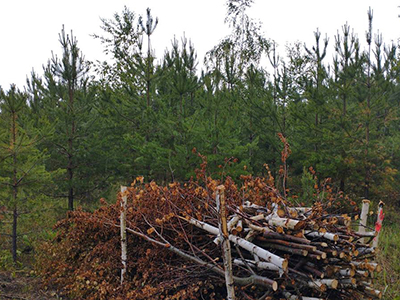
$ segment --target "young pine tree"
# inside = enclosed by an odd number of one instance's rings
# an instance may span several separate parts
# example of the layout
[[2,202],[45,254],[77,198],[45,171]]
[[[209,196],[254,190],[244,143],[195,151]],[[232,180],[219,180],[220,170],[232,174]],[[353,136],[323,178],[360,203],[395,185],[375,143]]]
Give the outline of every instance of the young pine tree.
[[41,134],[34,128],[29,118],[30,110],[27,104],[27,94],[20,92],[13,84],[7,92],[0,91],[0,202],[0,206],[4,206],[8,214],[12,216],[11,239],[12,239],[11,248],[13,261],[17,262],[18,232],[19,217],[23,214],[29,213],[33,207],[34,199],[36,199],[44,185],[48,185],[50,181],[50,174],[45,170],[44,161],[45,157],[44,152],[39,151],[37,147],[41,138]]
[[[48,120],[54,125],[54,133],[49,140],[51,152],[51,162],[49,167],[53,170],[62,169],[66,171],[66,180],[60,180],[59,185],[64,196],[68,197],[68,210],[74,210],[74,201],[82,181],[78,176],[82,168],[84,163],[82,159],[87,153],[88,149],[83,147],[83,143],[88,136],[95,119],[93,115],[94,97],[93,89],[89,81],[89,64],[84,58],[77,44],[76,38],[72,35],[66,34],[63,27],[59,37],[62,50],[61,57],[54,55],[45,69],[44,83],[43,90],[46,111]],[[84,186],[78,193],[83,193]]]

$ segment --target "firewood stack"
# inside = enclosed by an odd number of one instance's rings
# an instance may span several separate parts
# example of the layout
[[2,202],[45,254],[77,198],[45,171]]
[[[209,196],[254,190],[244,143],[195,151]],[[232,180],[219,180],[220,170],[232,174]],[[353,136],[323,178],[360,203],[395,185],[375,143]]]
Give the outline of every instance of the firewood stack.
[[[367,232],[359,233],[351,228],[352,219],[346,215],[331,215],[326,213],[318,203],[312,207],[291,207],[281,203],[272,205],[268,208],[247,202],[239,207],[229,207],[227,216],[228,238],[232,245],[231,250],[234,276],[250,272],[262,279],[262,285],[268,287],[264,299],[374,299],[382,297],[382,293],[374,288],[372,282],[377,273],[381,271],[381,267],[374,261],[375,255],[375,249],[369,245],[375,236],[375,232]],[[216,222],[203,221],[190,216],[184,216],[187,222],[209,233],[215,244],[220,245],[222,240],[222,232],[215,226]]]

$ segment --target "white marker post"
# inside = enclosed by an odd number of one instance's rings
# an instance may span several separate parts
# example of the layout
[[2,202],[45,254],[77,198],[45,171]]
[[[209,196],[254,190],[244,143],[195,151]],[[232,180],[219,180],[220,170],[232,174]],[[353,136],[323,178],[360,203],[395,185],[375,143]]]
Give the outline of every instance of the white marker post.
[[[358,231],[358,233],[363,234],[366,232],[367,219],[369,210],[370,201],[366,199],[365,199],[363,200],[362,201],[362,208],[360,217],[360,221]],[[361,240],[363,244],[364,242],[364,238],[362,238]]]

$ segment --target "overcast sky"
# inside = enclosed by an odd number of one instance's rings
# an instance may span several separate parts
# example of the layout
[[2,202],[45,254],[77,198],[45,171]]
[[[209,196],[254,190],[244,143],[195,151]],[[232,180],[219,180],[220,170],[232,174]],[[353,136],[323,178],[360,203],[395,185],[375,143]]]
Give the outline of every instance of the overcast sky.
[[[67,32],[73,31],[78,40],[78,44],[87,59],[92,61],[104,59],[103,49],[98,40],[93,39],[90,35],[94,33],[102,34],[100,18],[111,19],[115,12],[121,12],[125,5],[137,14],[145,16],[146,8],[151,7],[153,16],[159,17],[159,23],[152,38],[153,47],[156,51],[157,58],[160,59],[165,49],[169,48],[174,37],[181,38],[185,32],[186,37],[191,39],[198,53],[198,57],[201,62],[205,53],[218,43],[230,30],[224,22],[226,11],[226,0],[220,0],[132,0],[128,1],[122,0],[79,0],[1,0],[0,5],[0,86],[7,90],[12,82],[22,88],[32,69],[42,75],[42,66],[51,56],[51,50],[60,55],[60,46],[58,40],[58,35],[64,23]],[[399,1],[389,0],[338,0],[332,1],[310,0],[256,0],[249,12],[250,17],[261,20],[266,38],[274,39],[280,46],[280,52],[284,53],[284,47],[287,42],[303,41],[312,46],[313,40],[313,33],[318,27],[323,35],[328,34],[331,49],[336,34],[347,21],[363,42],[368,25],[367,12],[370,6],[374,11],[374,32],[381,31],[385,42],[397,41],[400,36]]]

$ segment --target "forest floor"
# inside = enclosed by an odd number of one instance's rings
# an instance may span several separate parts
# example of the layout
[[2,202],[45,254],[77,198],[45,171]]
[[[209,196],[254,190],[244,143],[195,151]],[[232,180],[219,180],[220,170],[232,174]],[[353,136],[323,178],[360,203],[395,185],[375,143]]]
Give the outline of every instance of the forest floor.
[[47,300],[60,299],[55,291],[46,290],[42,287],[40,278],[31,275],[30,272],[22,271],[14,272],[0,271],[0,299],[5,300],[9,299],[16,300]]

